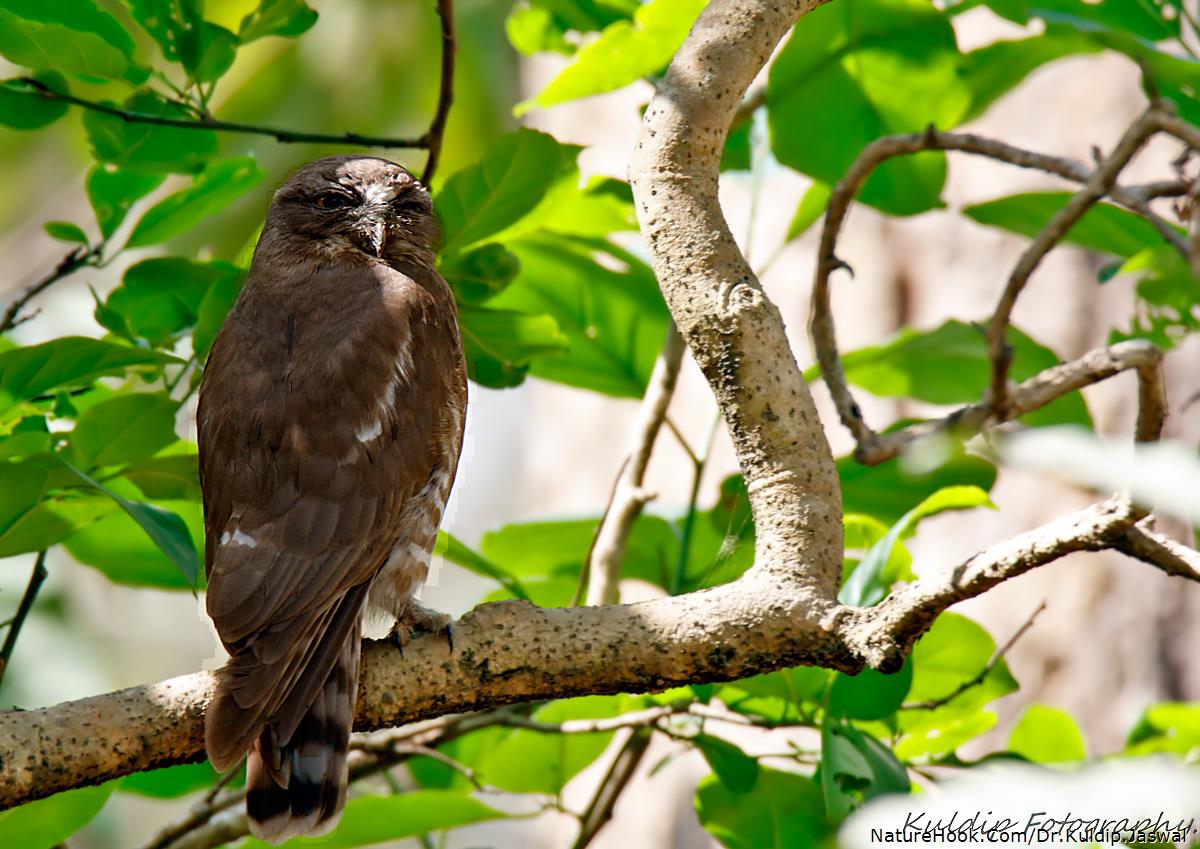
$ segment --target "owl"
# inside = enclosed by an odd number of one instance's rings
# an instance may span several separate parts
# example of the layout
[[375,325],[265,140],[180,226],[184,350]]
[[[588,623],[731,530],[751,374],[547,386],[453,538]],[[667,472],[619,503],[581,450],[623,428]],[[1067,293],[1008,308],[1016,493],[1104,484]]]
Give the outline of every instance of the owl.
[[320,158],[300,169],[274,194],[244,287],[212,346],[199,393],[198,434],[206,536],[207,610],[230,657],[219,673],[206,716],[206,751],[216,770],[227,771],[248,755],[246,808],[252,834],[273,842],[332,829],[345,802],[347,753],[356,700],[364,615],[393,616],[397,629],[446,629],[449,618],[419,606],[413,596],[426,578],[437,531],[456,474],[466,410],[466,374],[453,294],[436,269],[435,252],[440,236],[429,193],[407,170],[391,162],[363,155]]

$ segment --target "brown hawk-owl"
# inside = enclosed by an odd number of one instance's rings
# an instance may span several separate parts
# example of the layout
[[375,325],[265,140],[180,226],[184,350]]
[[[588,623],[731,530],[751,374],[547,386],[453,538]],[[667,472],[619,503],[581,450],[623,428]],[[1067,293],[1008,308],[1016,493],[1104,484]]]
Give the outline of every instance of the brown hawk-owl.
[[452,293],[434,267],[438,230],[427,191],[408,171],[384,159],[340,155],[315,161],[299,170],[275,194],[242,292],[215,340],[200,389],[198,427],[206,535],[207,609],[231,658],[220,673],[206,716],[206,751],[217,770],[228,770],[247,754],[247,812],[253,834],[272,841],[331,829],[345,802],[347,747],[355,708],[363,615],[372,610],[398,618],[397,626],[445,627],[448,620],[417,605],[412,596],[423,582],[460,453],[466,401],[466,376]]

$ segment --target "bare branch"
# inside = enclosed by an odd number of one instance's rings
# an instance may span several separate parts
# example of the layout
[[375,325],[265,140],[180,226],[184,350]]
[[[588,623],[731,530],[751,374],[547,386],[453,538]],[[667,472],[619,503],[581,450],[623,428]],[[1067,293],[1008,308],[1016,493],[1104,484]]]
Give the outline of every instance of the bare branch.
[[1011,273],[989,324],[987,336],[989,357],[992,363],[990,401],[998,419],[1009,419],[1008,374],[1012,354],[1006,338],[1012,311],[1020,294],[1041,261],[1085,213],[1113,189],[1121,172],[1156,130],[1157,107],[1151,106],[1122,136],[1110,156],[1103,160],[1083,187],[1056,213],[1025,250]]
[[[829,389],[840,419],[860,446],[860,453],[879,458],[868,462],[880,462],[895,454],[878,455],[869,447],[877,441],[889,441],[889,437],[880,437],[862,418],[861,410],[849,389],[840,360],[830,300],[830,279],[834,271],[846,266],[836,253],[837,240],[854,198],[869,175],[888,159],[928,150],[952,151],[985,157],[1023,168],[1044,171],[1085,185],[1097,177],[1091,169],[1074,160],[1033,152],[975,134],[928,131],[924,133],[882,138],[868,145],[843,178],[833,189],[823,225],[814,280],[809,328],[822,376]],[[1108,194],[1117,203],[1147,218],[1188,259],[1190,252],[1172,227],[1148,209],[1147,203],[1154,198],[1185,195],[1190,187],[1185,181],[1173,180],[1137,186],[1110,186]],[[1171,116],[1155,111],[1152,121],[1163,121]],[[1010,411],[1008,416],[996,415],[1001,420],[1021,414]]]
[[948,694],[940,698],[923,702],[903,704],[901,710],[934,710],[952,701],[964,692],[980,685],[1018,641],[1032,627],[1037,617],[1046,609],[1046,602],[1042,601],[1006,643],[995,651],[992,656],[979,673],[961,684]]
[[429,143],[429,133],[416,138],[403,138],[367,135],[355,133],[333,134],[297,131],[219,120],[206,115],[193,118],[179,118],[140,112],[85,99],[65,92],[60,92],[33,78],[25,77],[14,81],[28,86],[36,91],[42,99],[67,103],[88,110],[116,117],[128,123],[161,126],[189,130],[205,130],[266,136],[282,143],[314,143],[393,148],[426,148]]
[[8,631],[3,645],[0,649],[0,682],[2,680],[12,656],[20,631],[41,587],[48,575],[45,565],[46,550],[42,550],[37,554],[31,575],[16,612],[8,624]]
[[443,138],[450,108],[453,102],[453,91],[455,64],[456,44],[453,10],[453,0],[437,0],[437,11],[440,23],[441,39],[441,56],[439,94],[436,110],[425,138],[428,154],[421,180],[426,186],[430,185],[439,163]]
[[81,268],[93,264],[98,255],[100,248],[80,245],[67,253],[48,274],[26,288],[9,304],[0,320],[0,334],[6,332],[26,320],[19,314],[31,300],[58,282]]
[[917,638],[926,631],[940,613],[955,603],[977,596],[1000,583],[1074,552],[1113,548],[1137,519],[1136,511],[1124,500],[1111,499],[1055,520],[1041,527],[997,544],[947,572],[919,579],[907,587],[894,593],[877,607],[858,610],[852,615],[863,623],[861,629],[851,629],[847,636],[872,667],[884,671],[898,669]]
[[[1010,390],[1009,415],[1015,418],[1041,408],[1065,395],[1129,370],[1137,371],[1139,383],[1139,410],[1136,437],[1139,441],[1154,441],[1161,430],[1165,410],[1159,366],[1163,353],[1150,343],[1140,340],[1129,340],[1112,346],[1093,350],[1074,360],[1051,367]],[[921,422],[891,433],[878,434],[871,431],[869,437],[858,445],[854,457],[861,463],[875,465],[897,456],[912,443],[937,433],[947,432],[962,435],[978,432],[991,418],[991,405],[984,401],[963,407],[940,419]]]
[[1116,549],[1130,556],[1155,566],[1170,575],[1186,578],[1195,581],[1200,581],[1200,552],[1158,533],[1153,530],[1151,521],[1143,521],[1128,529],[1115,545]]
[[653,369],[634,428],[633,443],[618,476],[609,505],[597,529],[585,567],[587,571],[587,604],[592,605],[618,602],[620,569],[629,535],[644,506],[651,497],[643,488],[645,473],[659,432],[675,389],[684,350],[683,342],[676,328],[671,324],[662,350]]
[[585,849],[612,817],[616,801],[636,771],[651,742],[653,732],[644,728],[631,731],[619,749],[615,758],[599,785],[595,794],[581,818],[581,831],[573,845],[573,849]]

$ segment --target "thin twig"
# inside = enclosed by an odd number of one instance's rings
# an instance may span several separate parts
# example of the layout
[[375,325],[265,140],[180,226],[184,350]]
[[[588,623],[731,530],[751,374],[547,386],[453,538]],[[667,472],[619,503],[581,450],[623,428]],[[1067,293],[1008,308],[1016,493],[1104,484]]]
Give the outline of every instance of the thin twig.
[[1153,105],[1126,130],[1110,155],[1100,163],[1085,185],[1060,209],[1055,213],[1022,254],[1010,275],[989,324],[987,333],[988,353],[991,364],[990,403],[998,419],[1008,419],[1008,377],[1011,360],[1011,349],[1007,341],[1009,321],[1017,300],[1031,276],[1043,259],[1085,213],[1112,190],[1121,172],[1156,130],[1157,105]]
[[587,808],[581,818],[581,830],[572,849],[585,849],[612,817],[616,802],[635,773],[652,740],[652,731],[646,728],[633,730],[619,750]]
[[585,567],[587,574],[587,605],[615,603],[619,600],[620,567],[625,553],[627,542],[634,525],[651,496],[642,486],[654,445],[676,387],[684,349],[683,341],[674,324],[670,322],[664,343],[649,380],[634,428],[633,442],[619,473],[609,504],[597,529]]
[[905,704],[900,707],[904,710],[934,710],[950,702],[964,692],[981,684],[1017,642],[1032,626],[1035,620],[1047,608],[1044,599],[1034,610],[1006,643],[994,652],[991,658],[978,674],[961,684],[950,693],[943,697],[922,702]]
[[206,130],[249,134],[270,137],[281,143],[313,143],[392,148],[426,148],[429,143],[429,133],[416,138],[401,138],[366,135],[355,133],[333,134],[296,131],[220,120],[209,117],[201,117],[193,119],[178,118],[135,111],[81,98],[71,94],[57,91],[36,79],[26,77],[15,80],[36,90],[43,99],[71,104],[88,110],[113,116],[129,123],[161,126],[190,130]]
[[0,335],[28,319],[20,317],[21,310],[34,298],[56,283],[83,267],[93,264],[101,249],[99,245],[91,247],[81,245],[74,248],[63,257],[50,272],[21,292],[9,305],[0,319]]
[[[868,145],[832,191],[822,230],[813,290],[809,329],[823,379],[828,387],[842,422],[862,449],[880,438],[863,419],[861,410],[848,387],[838,350],[830,300],[830,279],[834,271],[849,267],[836,254],[837,240],[857,192],[870,174],[889,159],[929,150],[956,152],[985,157],[1023,168],[1043,171],[1084,185],[1096,177],[1092,170],[1075,160],[1038,153],[975,134],[927,131],[923,133],[881,138]],[[1186,195],[1190,187],[1185,180],[1169,180],[1134,186],[1111,186],[1108,193],[1113,201],[1146,218],[1163,234],[1172,233],[1171,243],[1188,259],[1189,251],[1172,227],[1148,209],[1148,202],[1156,198]],[[1162,130],[1186,139],[1187,131],[1199,136],[1193,128],[1165,113],[1155,112],[1153,120]]]
[[[1137,441],[1154,441],[1161,430],[1165,411],[1159,365],[1163,353],[1151,343],[1141,340],[1130,340],[1088,352],[1077,359],[1048,368],[1011,389],[1009,403],[1009,415],[1015,418],[1039,409],[1065,395],[1130,370],[1136,371],[1139,382],[1139,407],[1136,437]],[[925,421],[885,434],[872,434],[858,445],[853,456],[863,465],[876,465],[897,456],[911,444],[938,433],[953,433],[961,436],[976,433],[990,420],[991,406],[986,400],[957,409],[943,418]]]
[[42,550],[37,554],[31,575],[16,612],[8,629],[4,643],[0,651],[0,680],[1,682],[8,666],[20,632],[25,620],[33,605],[39,590],[48,575],[45,565],[46,550]]
[[421,180],[427,187],[432,180],[439,162],[443,137],[448,116],[453,100],[453,86],[455,66],[456,41],[453,14],[453,0],[437,0],[437,9],[441,30],[441,57],[439,95],[436,110],[425,138],[427,142],[428,155]]

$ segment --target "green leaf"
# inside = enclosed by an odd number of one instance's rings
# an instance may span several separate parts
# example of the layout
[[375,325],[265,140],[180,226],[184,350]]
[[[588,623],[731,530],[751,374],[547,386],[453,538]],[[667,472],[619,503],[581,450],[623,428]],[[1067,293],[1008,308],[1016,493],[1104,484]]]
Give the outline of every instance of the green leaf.
[[60,337],[49,342],[0,352],[0,414],[18,404],[54,390],[86,385],[98,377],[121,374],[131,367],[159,367],[165,364],[181,362],[176,358],[159,352],[137,349],[85,337]]
[[[1063,241],[1094,251],[1128,258],[1145,249],[1165,245],[1165,240],[1150,223],[1141,217],[1112,204],[1101,203],[1091,207],[1067,233]],[[965,207],[962,212],[979,223],[1031,237],[1036,236],[1073,195],[1066,192],[1041,192],[1011,195],[991,201]]]
[[605,28],[599,37],[579,50],[572,64],[568,65],[535,97],[518,105],[513,112],[518,116],[536,106],[545,107],[621,88],[642,78],[658,73],[669,63],[705,4],[705,0],[649,0],[635,10],[632,22],[624,20],[618,21]]
[[899,540],[910,537],[921,520],[947,510],[969,509],[984,506],[995,508],[986,491],[974,486],[957,486],[938,490],[908,512],[890,529],[885,537],[870,547],[863,559],[839,591],[839,599],[844,605],[869,606],[876,604],[886,596],[894,580],[885,569]]
[[839,733],[848,739],[858,750],[869,766],[873,775],[871,785],[863,790],[864,799],[870,799],[890,793],[911,793],[911,786],[906,769],[898,760],[890,749],[874,737],[849,724],[839,726]]
[[203,19],[203,0],[124,0],[133,17],[156,42],[168,60],[181,63],[191,79],[200,82],[211,82],[223,75],[233,63],[239,43],[237,36],[222,27]]
[[[82,119],[96,160],[132,170],[160,172],[194,173],[218,152],[217,132],[205,129],[189,129],[128,122],[119,117],[88,109]],[[193,118],[182,108],[149,91],[141,91],[128,98],[121,108],[134,114],[181,119]]]
[[996,469],[992,464],[965,452],[958,443],[948,438],[922,445],[922,456],[918,458],[905,457],[898,461],[871,467],[859,464],[850,456],[839,458],[837,464],[843,492],[843,508],[847,514],[865,514],[889,524],[899,521],[911,506],[943,488],[958,486],[974,486],[986,491],[991,489],[996,479]]
[[14,64],[37,69],[109,79],[123,79],[137,84],[146,78],[146,71],[138,66],[134,59],[134,41],[116,19],[89,0],[0,0],[0,53]]
[[318,17],[317,12],[308,7],[304,0],[262,0],[257,9],[244,17],[239,28],[239,36],[243,44],[260,38],[273,35],[294,38],[304,33],[314,25]]
[[508,244],[522,265],[518,278],[488,304],[492,307],[527,313],[551,315],[568,341],[568,350],[560,355],[533,360],[529,371],[536,376],[616,396],[641,397],[666,333],[668,314],[653,273],[640,259],[606,242],[561,236],[528,236]]
[[[118,494],[63,460],[64,465],[74,473],[83,484],[112,499],[142,531],[157,548],[178,570],[189,588],[196,589],[199,572],[199,559],[191,530],[178,513],[150,503],[133,501]],[[97,566],[115,581],[125,583],[142,583],[137,572],[142,563],[135,563],[132,557],[125,563],[114,562],[110,557],[119,540],[105,528],[97,539],[93,535],[92,540],[99,543],[99,550],[88,550],[79,533],[68,544],[68,549],[82,562]],[[152,585],[172,585],[155,573],[145,583]],[[107,520],[86,528],[83,534],[95,534]],[[198,512],[199,504],[186,503],[187,510]],[[114,523],[113,531],[119,529],[120,523]]]
[[54,221],[43,224],[44,229],[51,237],[61,241],[88,245],[88,237],[79,226],[69,222],[61,221]]
[[41,551],[61,542],[76,532],[113,512],[115,508],[110,501],[95,497],[80,497],[75,491],[47,497],[15,521],[0,534],[0,558],[27,552]]
[[468,362],[468,376],[484,386],[505,387],[521,382],[531,363],[538,357],[565,352],[569,346],[568,338],[560,331],[554,318],[546,314],[528,314],[523,312],[463,306],[459,311],[459,325]]
[[202,362],[206,359],[218,332],[228,313],[233,306],[244,283],[246,273],[242,272],[235,275],[223,276],[212,282],[205,294],[199,307],[192,338],[193,348],[198,361]]
[[84,470],[107,466],[123,465],[148,458],[177,440],[174,423],[179,404],[164,393],[135,393],[116,397],[91,407],[81,415],[69,439],[69,455],[73,464]]
[[[851,4],[828,4],[807,15],[772,63],[767,88],[768,116],[772,148],[780,162],[829,185],[839,181],[866,144],[884,135],[921,131],[931,124],[943,129],[956,125],[970,105],[971,93],[959,76],[959,56],[952,27],[944,15],[925,0],[860,0]],[[894,158],[875,171],[862,188],[860,200],[892,214],[907,215],[938,207],[945,174],[945,157],[938,152]]]
[[707,776],[700,781],[695,798],[697,814],[703,827],[728,849],[806,849],[821,845],[826,832],[824,809],[820,790],[806,777],[763,767],[760,771],[753,793],[743,794],[733,792],[716,776]]
[[753,789],[759,774],[759,762],[747,755],[737,746],[723,739],[706,734],[699,734],[691,739],[722,783],[733,793],[748,793]]
[[[22,130],[36,129],[49,125],[63,116],[68,110],[68,104],[42,97],[38,90],[21,79],[0,80],[0,124]],[[55,71],[38,71],[33,74],[33,78],[57,92],[68,92],[68,85],[63,76]]]
[[821,737],[822,743],[820,773],[821,787],[827,817],[833,821],[841,821],[858,802],[857,792],[863,790],[874,779],[874,773],[869,762],[852,741],[842,734],[842,727],[828,719],[822,724]]
[[785,240],[791,241],[801,235],[818,220],[823,217],[831,195],[831,187],[827,184],[815,180],[806,191],[799,204],[788,227]]
[[911,655],[914,671],[913,680],[908,697],[911,702],[922,702],[945,698],[967,682],[973,680],[986,666],[995,651],[995,642],[984,628],[966,617],[953,613],[944,613],[939,616],[930,629],[916,644]]
[[519,273],[519,260],[501,244],[489,243],[455,256],[452,262],[444,263],[440,270],[454,292],[457,300],[464,304],[477,304],[502,291]]
[[893,674],[884,674],[868,668],[853,676],[836,673],[830,695],[830,711],[835,715],[858,720],[878,720],[889,716],[897,710],[908,694],[912,679],[912,662],[907,660],[899,671]]
[[1083,737],[1076,723],[1066,711],[1046,705],[1032,704],[1025,708],[1009,736],[1008,750],[1036,763],[1065,763],[1085,760],[1086,749]]
[[266,174],[251,157],[238,157],[209,163],[194,179],[192,185],[161,200],[146,212],[132,230],[125,248],[142,247],[164,241],[189,230],[201,220],[216,215],[263,180]]
[[1165,702],[1149,706],[1144,712],[1126,740],[1125,754],[1134,756],[1160,752],[1187,754],[1200,748],[1200,705],[1177,702]]
[[[507,815],[463,793],[443,790],[422,790],[387,796],[362,796],[348,801],[337,828],[328,836],[295,838],[280,845],[291,849],[349,849],[506,817]],[[239,845],[244,849],[265,849],[271,845],[252,838]]]
[[505,570],[471,549],[449,533],[439,530],[434,553],[442,556],[447,560],[484,577],[490,578],[505,587],[514,597],[529,600],[529,596],[518,579]]
[[165,180],[165,175],[159,174],[120,170],[110,165],[98,163],[89,171],[86,183],[88,196],[102,234],[105,239],[111,236],[122,223],[133,204],[157,188]]
[[1017,86],[1033,71],[1045,64],[1070,55],[1095,52],[1101,49],[1100,45],[1076,32],[1058,31],[1012,41],[997,41],[962,56],[962,78],[972,93],[971,108],[961,121],[973,120],[983,115],[994,102]]
[[[846,353],[842,358],[846,379],[880,397],[906,397],[943,405],[975,403],[980,400],[990,381],[990,364],[982,328],[951,320],[932,330],[903,329],[882,345],[870,346]],[[1008,337],[1013,349],[1013,359],[1010,371],[1011,378],[1020,382],[1059,363],[1057,355],[1014,327],[1010,327]],[[1032,427],[1071,423],[1090,426],[1091,422],[1084,399],[1077,393],[1072,393],[1021,418]],[[815,366],[806,372],[806,379],[815,379],[820,371]]]
[[[175,444],[187,453],[167,453],[128,465],[121,471],[121,477],[136,486],[145,498],[152,500],[199,500],[198,457],[194,450],[194,445],[181,442]],[[177,450],[173,446],[168,452]]]
[[0,463],[0,533],[4,532],[38,504],[46,487],[49,473],[46,469],[39,465],[30,463]]
[[[214,770],[209,762],[206,760],[199,763],[185,764],[128,775],[117,783],[117,789],[121,792],[131,793],[152,798],[163,799],[177,798],[199,790],[213,787],[222,776]],[[235,787],[243,783],[240,776],[230,784]]]
[[0,812],[0,845],[23,849],[50,849],[63,842],[93,819],[104,805],[115,786],[114,781],[102,785],[67,791],[8,810]]
[[447,258],[501,231],[535,208],[557,177],[564,159],[571,158],[576,148],[560,144],[549,135],[526,129],[521,129],[491,144],[480,162],[452,175],[435,197],[435,205],[442,222],[445,238],[443,256]]
[[[473,765],[480,781],[512,792],[557,794],[570,779],[599,757],[613,737],[613,732],[558,734],[519,729],[508,734],[484,754],[480,761]],[[560,723],[567,720],[615,717],[632,701],[641,702],[630,697],[608,696],[589,696],[549,703],[532,714],[535,720],[547,723]]]
[[205,297],[213,286],[235,287],[242,275],[241,270],[230,264],[221,262],[201,263],[178,257],[156,257],[137,263],[126,270],[121,285],[112,291],[103,306],[103,311],[97,310],[97,320],[108,329],[136,340],[141,339],[156,347],[171,347],[179,334],[197,324]]
[[505,30],[510,43],[520,54],[531,55],[540,52],[555,52],[570,55],[575,48],[565,39],[565,30],[558,25],[551,11],[543,6],[531,5],[514,5],[505,22]]

